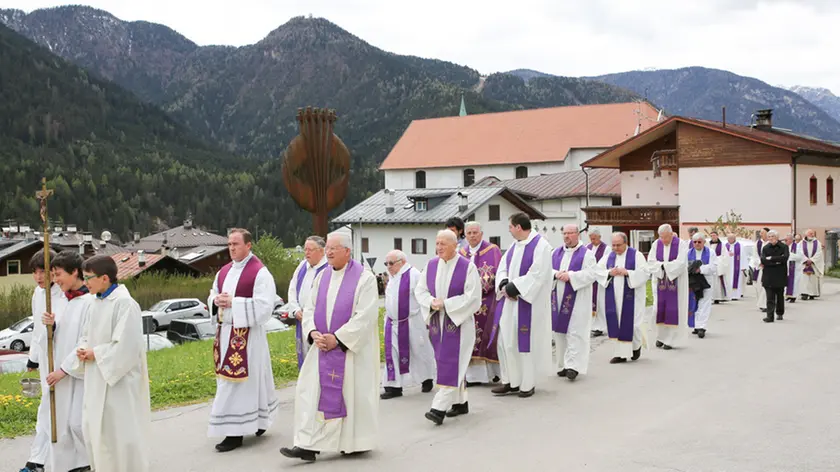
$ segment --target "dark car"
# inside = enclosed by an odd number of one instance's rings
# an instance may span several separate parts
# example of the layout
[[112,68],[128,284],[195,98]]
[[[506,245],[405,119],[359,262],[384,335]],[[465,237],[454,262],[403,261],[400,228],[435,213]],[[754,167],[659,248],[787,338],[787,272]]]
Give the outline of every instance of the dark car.
[[215,337],[215,329],[210,319],[204,318],[199,318],[195,319],[188,319],[172,320],[167,331],[167,337],[172,343],[179,344],[186,342],[210,339]]

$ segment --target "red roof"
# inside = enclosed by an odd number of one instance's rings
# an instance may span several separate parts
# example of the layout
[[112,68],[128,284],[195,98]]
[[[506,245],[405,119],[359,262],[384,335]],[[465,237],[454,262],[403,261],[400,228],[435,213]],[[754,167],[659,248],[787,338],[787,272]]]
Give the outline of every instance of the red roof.
[[140,267],[137,253],[123,252],[111,255],[112,259],[116,262],[118,270],[117,279],[122,280],[133,278],[154,265],[166,256],[158,254],[145,254],[145,265]]

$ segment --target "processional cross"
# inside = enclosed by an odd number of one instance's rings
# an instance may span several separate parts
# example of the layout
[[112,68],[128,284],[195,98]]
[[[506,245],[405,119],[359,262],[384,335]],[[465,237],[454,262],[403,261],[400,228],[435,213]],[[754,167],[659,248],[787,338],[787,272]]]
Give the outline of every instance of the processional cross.
[[[40,202],[40,216],[43,224],[44,258],[44,274],[45,280],[44,284],[45,290],[46,312],[52,314],[51,297],[50,245],[49,238],[49,224],[47,208],[47,200],[55,191],[46,188],[46,178],[42,178],[42,189],[36,193],[36,197]],[[50,403],[51,437],[51,443],[57,443],[57,437],[55,395],[55,389],[53,384],[49,389]],[[54,361],[53,357],[54,347],[54,324],[47,326],[48,346],[48,368],[50,373],[54,371]]]

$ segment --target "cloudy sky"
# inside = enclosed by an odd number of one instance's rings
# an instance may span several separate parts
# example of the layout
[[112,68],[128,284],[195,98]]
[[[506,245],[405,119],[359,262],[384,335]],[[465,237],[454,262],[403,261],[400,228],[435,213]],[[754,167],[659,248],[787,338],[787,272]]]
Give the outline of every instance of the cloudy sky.
[[[528,68],[559,75],[582,76],[649,68],[673,68],[696,65],[723,69],[758,78],[774,85],[803,85],[828,87],[840,96],[840,62],[835,59],[840,46],[840,0],[490,0],[470,2],[462,0],[246,0],[139,0],[72,0],[108,11],[124,20],[143,20],[167,25],[201,45],[213,44],[240,45],[254,43],[295,15],[323,16],[372,44],[391,52],[443,59],[473,67],[483,73]],[[61,5],[69,2],[45,0],[0,0],[0,8],[34,9]]]

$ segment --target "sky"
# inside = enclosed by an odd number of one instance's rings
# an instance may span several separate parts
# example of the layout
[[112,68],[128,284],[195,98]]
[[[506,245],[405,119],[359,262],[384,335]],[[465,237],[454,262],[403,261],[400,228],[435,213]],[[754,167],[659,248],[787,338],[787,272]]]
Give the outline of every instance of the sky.
[[[563,76],[586,76],[651,68],[668,69],[694,65],[722,69],[759,79],[776,86],[804,85],[829,88],[840,96],[840,61],[835,59],[840,46],[840,0],[491,0],[475,1],[453,0],[206,0],[74,0],[79,3],[102,9],[126,21],[141,20],[167,25],[198,44],[244,45],[255,43],[294,16],[309,15],[326,18],[371,44],[390,52],[442,59],[471,67],[484,74],[526,68]],[[25,11],[67,4],[56,0],[0,0],[0,8],[17,8]]]

